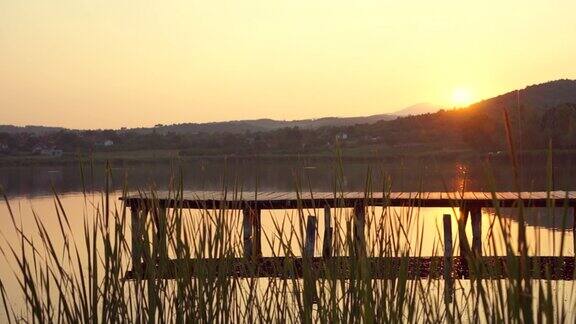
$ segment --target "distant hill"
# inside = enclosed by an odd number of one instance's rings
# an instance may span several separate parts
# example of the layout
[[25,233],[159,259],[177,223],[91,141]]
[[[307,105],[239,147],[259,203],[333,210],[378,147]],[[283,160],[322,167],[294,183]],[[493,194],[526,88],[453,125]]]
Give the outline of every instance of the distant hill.
[[397,118],[397,116],[386,114],[380,114],[371,116],[355,117],[327,117],[315,119],[309,119],[288,121],[268,119],[242,120],[221,122],[199,123],[187,123],[167,125],[158,125],[153,128],[142,128],[132,129],[129,131],[142,132],[148,132],[152,131],[163,133],[174,133],[178,134],[193,133],[242,133],[248,131],[254,132],[261,131],[269,131],[289,127],[298,127],[304,129],[313,129],[328,126],[333,126],[337,127],[354,125],[359,124],[371,124],[380,121],[385,121]]
[[506,148],[507,138],[503,111],[507,109],[513,138],[517,140],[522,149],[545,148],[551,138],[554,148],[576,148],[576,132],[572,125],[576,125],[576,80],[557,80],[527,87],[523,89],[506,93],[459,109],[441,110],[435,113],[403,117],[391,121],[381,122],[367,126],[369,132],[383,136],[399,145],[417,144],[440,149],[452,149],[456,148],[480,150],[501,150]]
[[[334,117],[289,121],[266,119],[192,124],[159,125],[155,127],[117,130],[97,130],[87,131],[75,130],[57,131],[63,129],[54,127],[29,126],[25,127],[0,126],[0,155],[30,153],[38,146],[59,148],[66,152],[155,150],[162,149],[177,150],[185,156],[215,156],[232,154],[240,156],[259,154],[330,154],[338,146],[361,155],[398,154],[420,154],[424,152],[458,152],[475,151],[483,153],[505,151],[511,138],[518,150],[542,150],[551,144],[554,149],[576,149],[576,80],[558,80],[527,87],[476,103],[468,107],[430,112],[432,106],[428,104],[419,104],[397,112],[408,116],[397,116],[385,114],[362,117],[338,118]],[[508,112],[508,124],[503,113],[505,108]],[[24,133],[44,134],[36,136]],[[107,146],[102,143],[113,142]]]
[[[404,125],[412,120],[417,121],[414,127],[420,128],[426,125],[428,119],[438,120],[439,116],[443,116],[443,110],[438,111],[440,107],[429,103],[419,103],[389,114],[381,114],[357,117],[327,117],[315,119],[291,120],[293,121],[266,119],[243,120],[203,123],[186,123],[129,129],[121,129],[120,133],[127,132],[144,134],[154,132],[163,134],[172,133],[178,134],[219,133],[265,132],[290,127],[298,127],[302,129],[314,129],[328,126],[337,127],[351,126],[361,124],[400,124]],[[560,105],[576,103],[576,80],[563,79],[530,86],[523,89],[510,92],[472,104],[464,110],[483,114],[500,120],[502,108],[507,108],[512,110],[520,104],[528,112],[533,110],[542,112]],[[0,125],[0,133],[26,133],[43,134],[59,131],[65,129],[58,127]]]
[[[315,119],[291,120],[293,121],[267,119],[241,120],[219,122],[197,123],[186,123],[166,125],[157,125],[154,127],[145,127],[119,130],[123,132],[148,133],[152,132],[165,133],[185,134],[204,133],[243,133],[247,131],[255,132],[262,131],[269,131],[289,127],[298,127],[304,129],[313,129],[328,126],[340,127],[361,124],[371,124],[380,121],[385,121],[397,118],[399,116],[388,114],[380,114],[376,115],[355,117],[327,117]],[[0,133],[11,133],[9,134],[23,133],[44,134],[64,130],[64,128],[57,127],[0,125]]]
[[144,132],[148,132],[153,130],[157,132],[166,133],[172,132],[177,134],[192,133],[242,133],[248,131],[254,132],[261,131],[269,131],[289,127],[298,127],[304,129],[313,129],[328,126],[339,127],[360,124],[370,124],[382,121],[390,121],[402,116],[417,115],[439,111],[439,107],[429,103],[420,103],[405,108],[390,114],[379,114],[367,116],[353,117],[326,117],[315,119],[291,120],[293,121],[266,119],[243,120],[203,123],[187,123],[167,125],[159,125],[153,128],[139,128],[131,131]]
[[413,105],[397,111],[391,114],[397,116],[402,116],[419,115],[427,113],[432,113],[436,112],[441,109],[440,108],[439,106],[429,103],[420,103]]
[[42,134],[54,132],[65,129],[59,127],[37,126],[30,125],[24,126],[4,125],[0,125],[0,133],[8,133],[12,134],[23,133]]
[[518,103],[524,107],[542,109],[546,109],[569,103],[576,103],[576,80],[561,79],[540,84],[532,85],[525,87],[524,89],[512,91],[492,98],[481,101],[470,106],[470,108],[484,110],[485,112],[498,110],[499,111],[503,108],[511,109],[518,106]]

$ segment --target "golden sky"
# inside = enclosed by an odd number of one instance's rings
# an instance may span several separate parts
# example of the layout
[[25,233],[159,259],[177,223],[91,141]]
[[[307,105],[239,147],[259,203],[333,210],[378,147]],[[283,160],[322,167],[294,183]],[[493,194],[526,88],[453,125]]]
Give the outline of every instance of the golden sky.
[[255,118],[296,119],[329,116],[350,116],[386,113],[420,102],[429,102],[454,107],[453,96],[463,96],[477,100],[531,84],[562,78],[576,79],[576,0],[474,1],[384,1],[293,0],[287,1],[98,0],[0,0],[0,124],[36,124],[83,128],[108,128],[148,126],[158,123],[200,122]]

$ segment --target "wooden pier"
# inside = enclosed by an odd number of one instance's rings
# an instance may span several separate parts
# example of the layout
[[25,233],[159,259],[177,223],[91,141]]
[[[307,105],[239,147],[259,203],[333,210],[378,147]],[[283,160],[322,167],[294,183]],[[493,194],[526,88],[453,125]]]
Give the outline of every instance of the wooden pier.
[[[214,274],[243,277],[306,277],[306,271],[311,270],[315,278],[326,277],[350,277],[351,262],[361,262],[368,267],[372,278],[387,278],[403,276],[409,279],[424,278],[442,278],[449,280],[460,278],[499,279],[511,275],[511,265],[522,264],[528,276],[535,279],[574,280],[574,256],[554,257],[482,256],[482,208],[507,207],[553,207],[574,208],[576,204],[576,192],[553,191],[549,192],[464,192],[399,192],[366,194],[362,192],[335,193],[329,192],[298,193],[292,192],[260,192],[256,193],[212,192],[186,192],[180,197],[157,192],[152,198],[141,195],[129,196],[121,198],[131,211],[132,233],[132,270],[127,273],[127,279],[172,279],[184,276],[193,276],[203,269],[209,269]],[[457,221],[460,241],[460,256],[454,258],[452,248],[452,232],[450,215],[444,215],[444,257],[414,257],[400,258],[367,256],[365,244],[365,209],[370,206],[397,207],[448,207],[458,209],[460,213]],[[167,208],[241,210],[243,214],[243,257],[227,259],[202,259],[172,260],[168,258],[166,223],[166,212]],[[262,255],[262,236],[261,211],[272,209],[317,209],[325,209],[325,228],[322,245],[322,256],[314,256],[315,236],[317,221],[316,216],[308,216],[304,250],[301,258],[291,257],[266,257]],[[332,249],[333,230],[330,213],[333,208],[353,208],[353,248],[350,256],[333,256]],[[149,214],[153,217],[156,231],[154,253],[143,251],[142,242],[145,221]],[[472,245],[469,244],[464,230],[468,217],[472,220]],[[155,267],[156,260],[165,260],[163,269],[148,270]]]

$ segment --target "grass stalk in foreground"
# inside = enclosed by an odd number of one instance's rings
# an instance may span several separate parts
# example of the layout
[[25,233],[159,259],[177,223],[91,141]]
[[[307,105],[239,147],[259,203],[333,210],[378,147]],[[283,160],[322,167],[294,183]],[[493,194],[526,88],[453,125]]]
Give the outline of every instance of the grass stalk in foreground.
[[[225,275],[233,270],[242,254],[242,213],[233,207],[216,209],[203,205],[197,212],[179,208],[163,209],[154,190],[141,190],[140,195],[151,200],[139,247],[150,265],[140,274],[152,277],[170,266],[173,259],[199,258],[212,260],[193,269],[183,266],[175,268],[180,280],[124,280],[126,271],[131,268],[131,232],[125,206],[116,202],[114,193],[110,191],[111,175],[108,171],[105,189],[99,194],[84,193],[85,215],[70,215],[66,209],[66,200],[53,192],[56,219],[47,219],[34,212],[33,228],[26,228],[11,207],[10,199],[3,195],[13,231],[19,234],[16,242],[5,241],[0,247],[0,251],[13,268],[13,278],[0,278],[0,294],[8,321],[76,323],[134,322],[296,322],[300,321],[410,323],[431,322],[531,322],[538,321],[569,322],[574,320],[574,288],[571,282],[531,279],[514,258],[510,258],[511,279],[498,280],[456,281],[455,299],[448,305],[443,298],[444,281],[422,277],[412,280],[408,276],[408,258],[421,256],[424,245],[431,245],[434,256],[441,250],[441,234],[431,241],[425,237],[432,229],[424,227],[419,207],[391,208],[370,207],[366,211],[364,240],[367,248],[359,254],[355,247],[355,219],[351,209],[333,209],[334,238],[333,245],[334,256],[353,255],[345,264],[332,263],[324,270],[326,275],[315,282],[319,301],[310,308],[301,293],[305,284],[291,275],[296,271],[294,264],[303,251],[306,215],[323,215],[321,208],[262,213],[269,223],[263,234],[262,245],[269,256],[287,256],[280,268],[287,276],[278,278],[247,278]],[[501,237],[500,242],[492,232],[486,234],[492,246],[502,245],[508,255],[527,255],[527,248],[513,243],[515,235],[496,200],[496,185],[491,185],[495,213],[490,228]],[[367,257],[400,258],[400,269],[378,269],[395,275],[396,279],[373,279]],[[376,183],[369,170],[364,191],[367,202],[375,198],[376,188],[381,188],[385,201],[393,187],[391,179],[384,177],[383,183]],[[181,207],[184,193],[181,177],[173,177],[168,193]],[[342,199],[345,194],[341,164],[335,177],[334,200]],[[243,197],[243,187],[237,182],[231,189],[223,181],[222,195],[232,198]],[[166,226],[168,255],[161,258],[161,241],[153,234],[161,226]],[[19,291],[6,293],[4,282],[16,279]],[[347,279],[340,279],[340,267],[346,267],[351,276]],[[76,217],[84,217],[81,230],[72,226]],[[304,188],[298,177],[295,192],[312,191]],[[58,222],[57,230],[51,230],[47,222]],[[567,223],[565,211],[561,224]],[[563,231],[560,246],[565,245]],[[479,267],[477,271],[490,271]]]

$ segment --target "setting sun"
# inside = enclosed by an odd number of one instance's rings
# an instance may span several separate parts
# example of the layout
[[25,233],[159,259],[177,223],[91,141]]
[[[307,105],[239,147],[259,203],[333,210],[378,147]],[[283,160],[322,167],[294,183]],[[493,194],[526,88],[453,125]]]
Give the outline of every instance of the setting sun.
[[470,90],[466,88],[455,88],[452,94],[452,104],[455,106],[467,106],[471,104],[473,100],[473,98],[472,94]]

